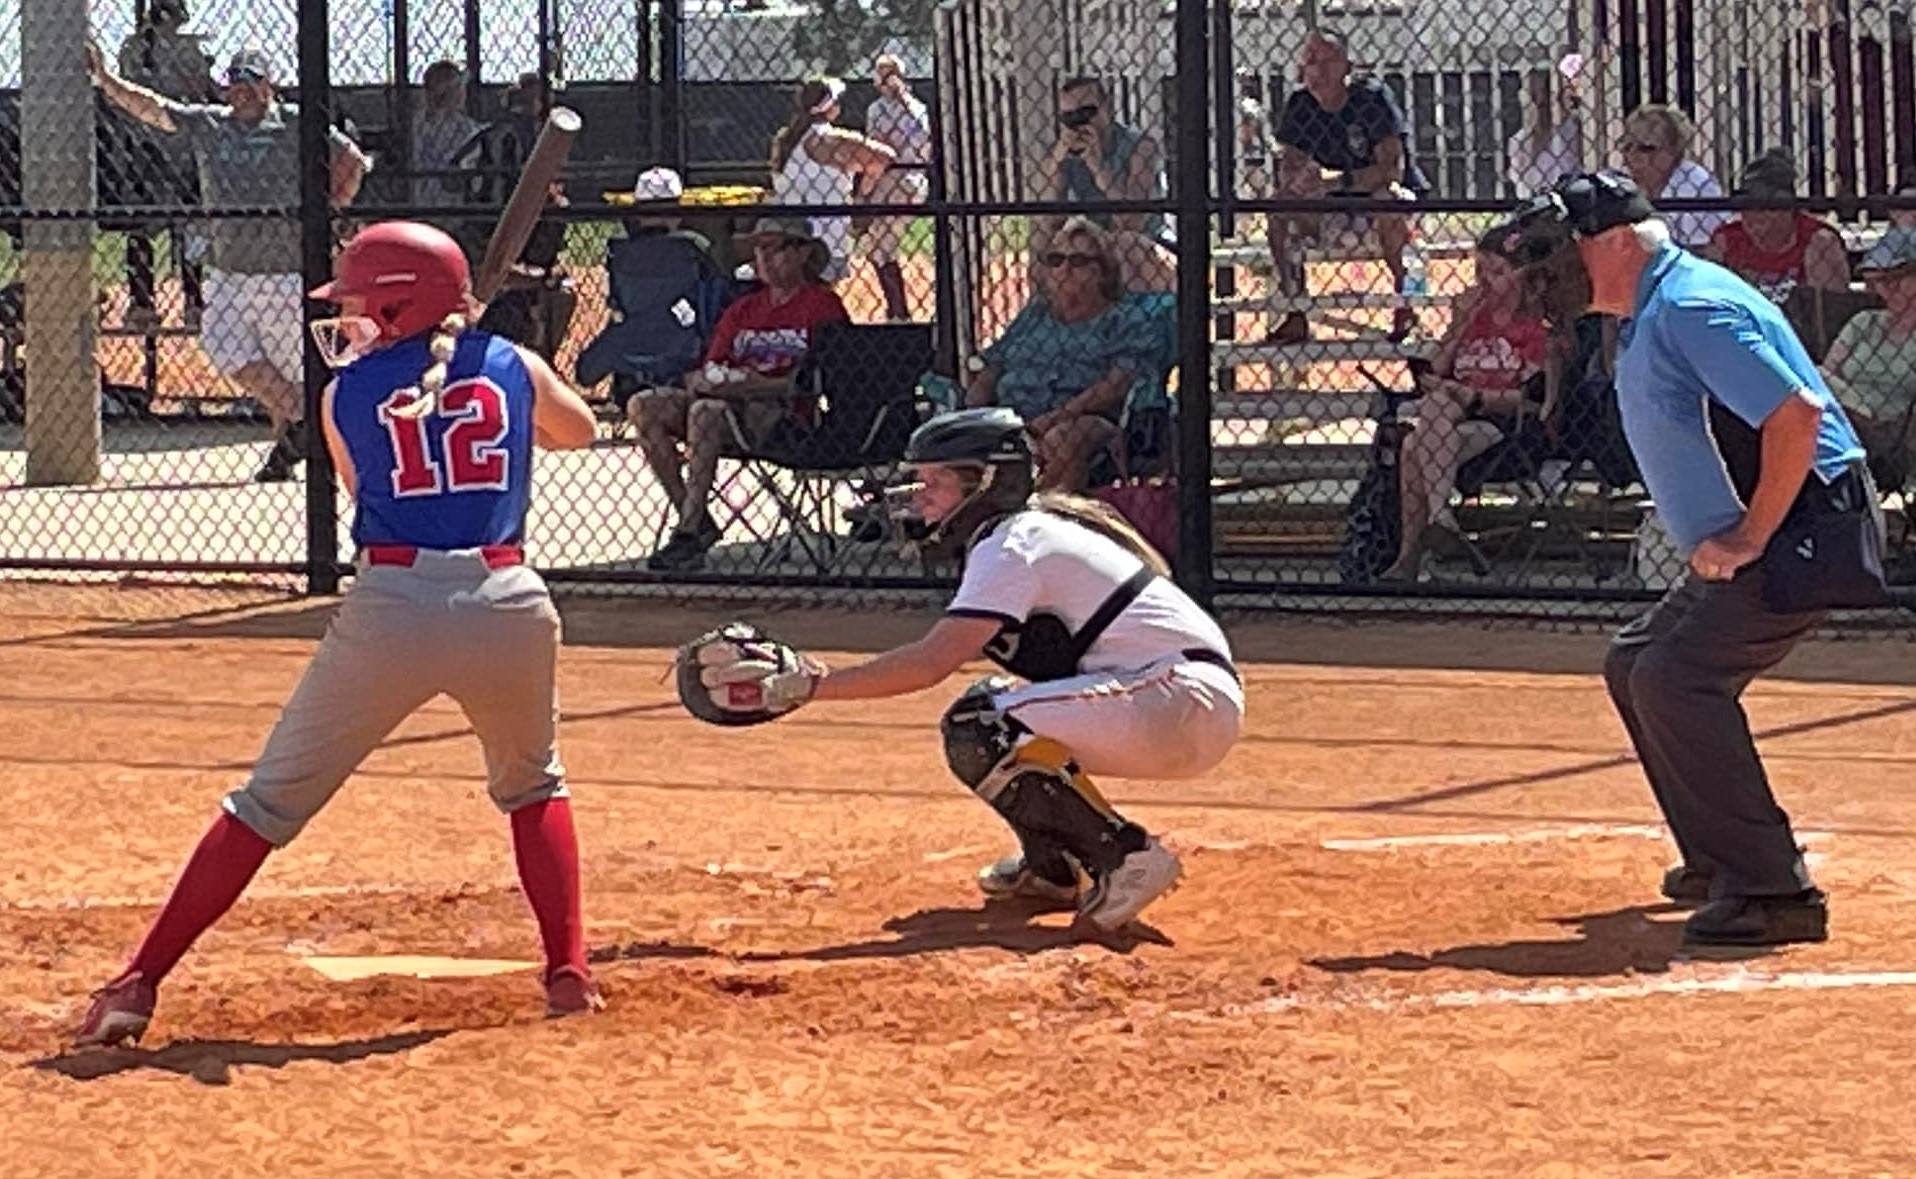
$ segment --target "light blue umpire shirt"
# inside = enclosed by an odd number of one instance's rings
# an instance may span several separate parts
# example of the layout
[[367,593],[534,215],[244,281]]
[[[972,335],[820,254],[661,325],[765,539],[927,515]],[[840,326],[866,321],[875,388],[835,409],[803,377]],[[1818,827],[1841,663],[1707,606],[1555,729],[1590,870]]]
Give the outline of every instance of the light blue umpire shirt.
[[1742,420],[1757,428],[1799,388],[1814,395],[1822,409],[1812,469],[1827,484],[1865,455],[1858,436],[1778,306],[1730,271],[1667,243],[1650,260],[1639,281],[1634,315],[1621,325],[1616,382],[1623,431],[1666,529],[1685,551],[1740,523],[1744,510],[1710,431],[1707,400],[1714,398]]

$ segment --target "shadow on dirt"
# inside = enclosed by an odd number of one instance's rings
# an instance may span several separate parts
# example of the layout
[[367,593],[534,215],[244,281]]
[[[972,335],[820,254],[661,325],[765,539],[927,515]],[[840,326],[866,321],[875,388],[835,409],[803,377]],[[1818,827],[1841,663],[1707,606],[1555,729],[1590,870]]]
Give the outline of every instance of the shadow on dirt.
[[260,1066],[275,1068],[302,1062],[346,1064],[374,1057],[402,1053],[442,1038],[457,1029],[434,1029],[326,1044],[270,1044],[236,1040],[184,1040],[156,1049],[123,1048],[69,1052],[32,1062],[31,1067],[60,1074],[75,1080],[89,1081],[140,1070],[174,1073],[211,1086],[229,1084],[234,1066]]
[[[1374,971],[1419,972],[1434,969],[1479,971],[1520,978],[1592,978],[1667,971],[1674,959],[1699,956],[1681,946],[1681,923],[1673,920],[1651,921],[1652,916],[1679,913],[1675,905],[1659,904],[1553,919],[1556,924],[1576,930],[1575,940],[1524,940],[1455,946],[1428,954],[1400,951],[1378,955],[1310,959],[1306,965],[1335,974],[1354,974]],[[1756,957],[1762,950],[1709,953],[1711,959]]]
[[904,957],[970,948],[998,948],[1025,955],[1080,945],[1098,945],[1124,955],[1143,944],[1170,946],[1175,943],[1156,928],[1138,921],[1109,934],[1081,922],[1063,925],[1033,923],[1046,910],[1012,903],[996,903],[977,908],[935,907],[887,920],[882,928],[896,937],[864,940],[805,950],[747,953],[736,956],[739,962],[830,961]]

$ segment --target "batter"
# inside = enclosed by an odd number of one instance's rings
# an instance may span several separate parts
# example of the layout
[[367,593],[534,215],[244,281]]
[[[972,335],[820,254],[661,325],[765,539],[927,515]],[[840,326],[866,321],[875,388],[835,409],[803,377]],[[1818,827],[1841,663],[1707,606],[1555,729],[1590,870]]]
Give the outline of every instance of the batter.
[[539,357],[505,340],[464,329],[475,314],[466,259],[450,236],[422,224],[389,221],[363,229],[337,258],[334,280],[311,294],[339,305],[340,315],[312,326],[336,379],[322,401],[322,429],[342,482],[353,498],[358,573],[246,783],[231,793],[125,971],[95,995],[75,1042],[87,1047],[139,1040],[151,1021],[159,985],[197,938],[235,902],[271,852],[290,843],[366,757],[404,718],[441,693],[458,701],[484,748],[490,797],[510,822],[519,876],[542,933],[548,1015],[565,1017],[604,1006],[584,954],[577,843],[556,737],[555,671],[561,624],[542,579],[522,561],[533,444],[568,450],[590,445],[596,430],[590,409]]

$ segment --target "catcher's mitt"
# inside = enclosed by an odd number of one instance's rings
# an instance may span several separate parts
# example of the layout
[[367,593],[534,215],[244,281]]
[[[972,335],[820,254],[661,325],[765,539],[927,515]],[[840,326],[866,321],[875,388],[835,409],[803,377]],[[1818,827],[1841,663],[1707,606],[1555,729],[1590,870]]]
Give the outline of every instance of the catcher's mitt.
[[824,666],[746,623],[731,623],[696,638],[678,649],[676,660],[676,682],[682,704],[695,718],[724,727],[762,724],[790,712],[809,701]]

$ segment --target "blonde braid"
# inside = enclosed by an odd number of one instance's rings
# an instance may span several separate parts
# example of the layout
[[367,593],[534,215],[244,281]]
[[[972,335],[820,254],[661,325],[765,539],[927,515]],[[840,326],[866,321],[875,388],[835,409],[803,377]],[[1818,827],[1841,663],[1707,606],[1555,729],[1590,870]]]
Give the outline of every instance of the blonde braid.
[[448,375],[448,366],[456,351],[458,337],[466,329],[467,321],[463,314],[455,313],[446,317],[434,329],[428,345],[431,362],[421,375],[418,384],[412,391],[418,394],[415,400],[395,410],[395,415],[410,418],[422,417],[435,412]]

